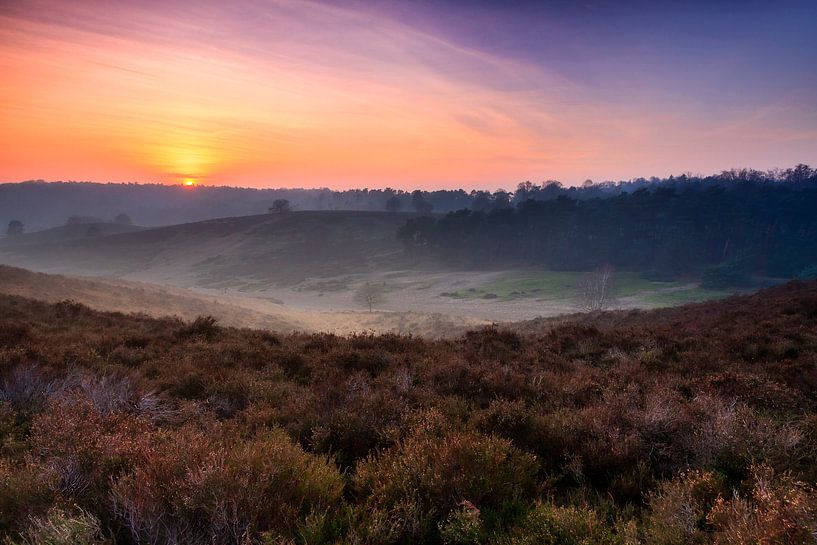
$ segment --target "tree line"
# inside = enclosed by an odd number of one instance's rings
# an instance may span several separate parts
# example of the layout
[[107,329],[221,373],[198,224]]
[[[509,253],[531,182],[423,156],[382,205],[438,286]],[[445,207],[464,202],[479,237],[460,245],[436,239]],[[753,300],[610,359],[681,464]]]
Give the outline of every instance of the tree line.
[[644,188],[706,186],[729,186],[741,181],[764,184],[803,184],[814,177],[814,170],[805,164],[783,170],[761,171],[747,169],[736,169],[709,176],[694,175],[690,173],[664,178],[639,178],[623,181],[586,181],[578,187],[569,187],[556,180],[538,182],[524,181],[511,190],[499,189],[495,191],[463,190],[408,191],[394,188],[333,190],[326,188],[312,189],[212,187],[202,186],[191,188],[178,185],[32,181],[20,183],[0,184],[0,226],[12,221],[21,221],[30,231],[61,225],[68,216],[107,217],[119,212],[127,213],[136,225],[149,226],[176,224],[223,217],[266,213],[275,200],[286,200],[292,210],[356,210],[427,213],[445,213],[467,208],[483,212],[514,207],[529,200],[548,201],[563,197],[582,201],[630,194]]
[[658,278],[705,274],[710,283],[738,284],[753,275],[791,278],[800,275],[814,275],[817,264],[817,175],[808,166],[800,169],[800,178],[755,179],[748,170],[732,178],[689,179],[657,182],[612,197],[581,199],[563,194],[549,200],[528,199],[512,205],[484,210],[464,209],[441,216],[427,216],[408,219],[397,233],[407,251],[418,257],[432,257],[453,265],[475,268],[517,265],[544,267],[556,270],[591,270],[608,263],[620,269],[647,272]]

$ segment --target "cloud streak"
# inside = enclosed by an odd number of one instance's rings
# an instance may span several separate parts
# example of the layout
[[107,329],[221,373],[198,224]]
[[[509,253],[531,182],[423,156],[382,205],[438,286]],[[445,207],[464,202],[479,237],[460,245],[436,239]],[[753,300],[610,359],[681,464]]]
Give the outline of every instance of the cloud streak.
[[[532,60],[489,51],[364,8],[291,1],[259,2],[244,0],[234,3],[121,4],[108,2],[26,2],[0,7],[0,69],[11,76],[0,82],[0,111],[4,126],[0,140],[0,178],[10,180],[29,178],[161,181],[177,182],[181,175],[223,184],[306,186],[498,187],[527,179],[560,178],[569,181],[694,169],[711,170],[742,163],[761,167],[806,160],[815,150],[817,119],[808,104],[787,104],[781,108],[736,108],[719,117],[691,102],[683,103],[647,87],[632,101]],[[770,164],[756,165],[758,155]]]

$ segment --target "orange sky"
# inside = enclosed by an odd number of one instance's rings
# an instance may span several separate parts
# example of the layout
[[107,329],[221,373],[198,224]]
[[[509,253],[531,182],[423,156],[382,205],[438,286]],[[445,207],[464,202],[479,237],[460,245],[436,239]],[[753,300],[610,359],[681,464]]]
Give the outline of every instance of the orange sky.
[[557,178],[573,184],[582,180],[662,175],[690,170],[708,172],[734,166],[791,166],[815,150],[817,131],[809,125],[793,126],[779,122],[797,114],[786,102],[709,118],[691,105],[646,92],[635,101],[612,97],[531,62],[462,46],[381,15],[307,2],[280,1],[228,6],[215,2],[206,7],[180,4],[173,10],[94,1],[85,2],[26,2],[0,8],[0,181],[26,179],[161,182],[177,183],[190,177],[208,185],[365,187],[513,187],[518,181]]

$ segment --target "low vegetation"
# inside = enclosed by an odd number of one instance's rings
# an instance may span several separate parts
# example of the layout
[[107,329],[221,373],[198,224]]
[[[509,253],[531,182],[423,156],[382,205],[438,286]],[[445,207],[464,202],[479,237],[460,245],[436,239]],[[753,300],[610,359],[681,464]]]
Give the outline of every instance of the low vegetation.
[[751,295],[657,311],[594,313],[525,325],[513,330],[485,328],[448,341],[389,335],[276,334],[266,331],[226,328],[206,316],[191,322],[94,311],[68,300],[53,305],[13,296],[0,296],[0,535],[10,543],[427,544],[815,544],[817,507],[817,282],[795,282]]

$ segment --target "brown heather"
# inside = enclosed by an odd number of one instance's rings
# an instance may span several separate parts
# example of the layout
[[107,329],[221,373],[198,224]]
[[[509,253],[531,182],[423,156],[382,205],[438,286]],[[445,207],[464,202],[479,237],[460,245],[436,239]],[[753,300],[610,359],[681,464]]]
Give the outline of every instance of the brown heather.
[[19,544],[361,544],[422,543],[519,545],[526,544],[817,544],[817,283],[792,283],[753,295],[659,311],[605,313],[530,322],[512,330],[489,328],[440,342],[393,335],[311,335],[224,328],[205,316],[192,322],[93,311],[69,301],[51,305],[14,297],[0,297],[0,539]]

